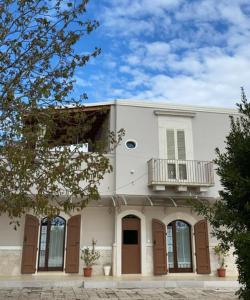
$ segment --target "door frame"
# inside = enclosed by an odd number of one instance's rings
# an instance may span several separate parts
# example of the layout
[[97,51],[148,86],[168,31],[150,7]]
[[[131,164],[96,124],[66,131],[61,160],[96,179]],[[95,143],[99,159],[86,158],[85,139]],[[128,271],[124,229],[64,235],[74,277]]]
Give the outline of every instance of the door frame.
[[[46,217],[42,218],[39,223],[40,228],[39,233],[39,242],[37,256],[37,271],[40,272],[60,271],[64,271],[65,259],[65,241],[67,226],[67,220],[63,217],[59,215],[58,217],[62,218],[65,222],[64,228],[63,245],[63,249],[62,254],[63,252],[62,266],[58,267],[39,267],[40,257],[41,236],[42,226],[42,221],[48,217]],[[47,232],[46,240],[46,244],[45,261],[48,260],[49,250],[48,250],[50,238],[50,236],[51,220],[48,219]],[[49,227],[49,232],[48,230]]]

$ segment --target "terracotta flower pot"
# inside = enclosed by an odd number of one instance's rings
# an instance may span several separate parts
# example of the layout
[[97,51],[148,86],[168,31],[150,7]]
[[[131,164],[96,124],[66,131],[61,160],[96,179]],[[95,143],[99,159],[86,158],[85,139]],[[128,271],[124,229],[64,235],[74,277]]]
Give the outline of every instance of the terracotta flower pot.
[[221,268],[217,269],[218,278],[219,277],[225,277],[226,271],[226,269],[222,268]]
[[92,268],[90,267],[84,267],[83,269],[84,277],[91,277],[92,273]]

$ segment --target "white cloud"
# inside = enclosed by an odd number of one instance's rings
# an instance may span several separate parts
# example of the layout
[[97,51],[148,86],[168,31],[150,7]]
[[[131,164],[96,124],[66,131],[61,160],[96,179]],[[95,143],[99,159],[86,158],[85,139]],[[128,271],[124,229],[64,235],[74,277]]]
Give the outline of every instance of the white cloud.
[[170,45],[169,47],[168,43],[160,42],[159,41],[157,42],[149,43],[145,45],[146,49],[147,49],[148,55],[156,56],[159,57],[159,56],[163,57],[169,54],[170,49]]
[[161,70],[165,68],[165,65],[167,61],[168,56],[170,52],[170,47],[168,43],[160,42],[160,41],[149,43],[140,43],[137,41],[133,40],[131,48],[132,48],[131,54],[127,55],[123,58],[124,62],[131,66],[138,66],[138,65],[152,69],[156,69]]
[[185,56],[181,58],[177,57],[179,56],[173,55],[169,56],[168,64],[168,68],[170,68],[172,70],[191,75],[197,77],[197,75],[201,73],[204,69],[204,66],[197,56],[194,54],[193,54],[190,53]]
[[136,55],[132,55],[134,54],[127,56],[126,60],[129,65],[137,65],[141,63],[141,60],[140,56]]
[[126,36],[132,35],[137,36],[143,34],[148,36],[157,33],[159,21],[161,21],[162,25],[170,26],[171,22],[171,18],[167,16],[166,11],[170,12],[171,11],[179,6],[184,0],[120,0],[118,1],[109,1],[108,6],[104,8],[104,12],[100,16],[101,21],[103,25],[106,29],[109,34],[114,36],[119,33],[119,35]]
[[[184,75],[168,76],[164,74],[160,74],[153,76],[148,76],[148,80],[144,84],[146,87],[144,91],[136,93],[130,98],[134,99],[158,100],[176,103],[189,103],[200,105],[227,106],[233,106],[238,99],[239,101],[240,87],[244,85],[247,90],[250,90],[249,77],[250,79],[250,61],[239,57],[230,57],[225,55],[220,57],[206,59],[202,65],[202,72],[200,72],[198,76],[196,74],[188,75]],[[134,79],[137,84],[138,79],[136,76]]]
[[79,76],[75,76],[75,78],[74,78],[76,82],[76,86],[77,85],[81,87],[84,87],[91,86],[91,83],[89,81],[85,80],[80,77],[79,78],[80,74]]
[[122,73],[130,73],[131,72],[131,68],[130,67],[125,65],[126,66],[123,65],[119,67],[119,71]]
[[125,98],[170,101],[168,102],[208,105],[231,106],[240,98],[240,87],[244,86],[250,94],[250,17],[250,5],[249,0],[230,1],[226,0],[207,0],[195,1],[173,0],[108,0],[102,15],[103,23],[103,32],[121,47],[119,56],[110,50],[111,59],[116,70],[115,76],[107,76],[105,95]]

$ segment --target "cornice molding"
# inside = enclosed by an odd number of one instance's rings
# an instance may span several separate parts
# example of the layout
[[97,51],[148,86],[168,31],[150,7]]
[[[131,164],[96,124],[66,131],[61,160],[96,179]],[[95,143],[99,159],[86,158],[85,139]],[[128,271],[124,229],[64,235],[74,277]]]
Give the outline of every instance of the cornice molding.
[[157,116],[170,116],[187,117],[194,118],[196,114],[195,112],[183,110],[175,110],[169,109],[167,110],[154,110],[154,114]]
[[199,112],[216,113],[220,114],[239,115],[239,113],[237,109],[224,107],[200,106],[181,104],[172,104],[165,102],[158,102],[146,100],[132,100],[118,99],[116,100],[103,101],[92,103],[86,103],[85,105],[86,107],[91,106],[102,106],[106,105],[125,106],[137,107],[152,108],[156,110],[173,110],[180,111],[185,110],[183,111]]

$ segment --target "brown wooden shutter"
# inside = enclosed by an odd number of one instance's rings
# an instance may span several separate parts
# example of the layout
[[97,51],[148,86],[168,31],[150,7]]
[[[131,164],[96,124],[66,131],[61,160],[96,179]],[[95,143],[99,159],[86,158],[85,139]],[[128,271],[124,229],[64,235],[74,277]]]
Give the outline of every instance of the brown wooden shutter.
[[72,217],[68,220],[67,229],[67,235],[66,256],[66,264],[65,269],[66,273],[78,273],[79,271],[79,266],[80,246],[80,233],[81,219],[81,215],[77,215]]
[[209,274],[211,273],[210,264],[209,245],[208,234],[208,229],[207,222],[206,220],[202,220],[197,223],[196,223],[194,227],[195,239],[196,259],[196,263],[197,273],[200,274]]
[[159,275],[166,274],[167,272],[167,267],[166,254],[167,256],[166,247],[166,228],[165,224],[158,220],[154,219],[152,221],[153,247],[153,255],[154,269],[154,273],[155,275]]
[[36,269],[37,246],[38,236],[39,220],[35,217],[31,215],[26,215],[25,219],[24,236],[23,247],[22,256],[21,273],[24,274],[30,274],[35,273]]

